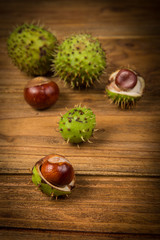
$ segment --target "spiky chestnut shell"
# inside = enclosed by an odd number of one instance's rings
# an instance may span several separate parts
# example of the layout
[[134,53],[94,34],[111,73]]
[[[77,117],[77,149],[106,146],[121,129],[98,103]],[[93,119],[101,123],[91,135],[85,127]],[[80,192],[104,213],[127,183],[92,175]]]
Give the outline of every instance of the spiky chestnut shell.
[[145,85],[144,79],[136,72],[131,69],[120,69],[113,73],[111,75],[109,79],[109,83],[107,87],[106,88],[106,92],[111,101],[116,104],[123,109],[127,109],[132,108],[141,97],[142,97]]
[[75,177],[74,170],[72,166],[68,160],[63,156],[55,154],[51,154],[41,159],[37,162],[33,168],[33,171],[32,180],[35,185],[38,186],[41,191],[49,196],[58,198],[58,196],[67,195],[71,193],[71,191],[75,185]]
[[90,108],[89,108],[78,106],[79,107],[74,107],[74,108],[66,112],[61,118],[59,122],[59,130],[64,140],[70,143],[76,144],[87,141],[93,134],[93,133],[96,123],[95,115]]
[[31,24],[23,24],[23,25],[16,27],[12,33],[10,35],[7,41],[7,43],[8,53],[11,58],[13,62],[20,70],[25,72],[29,75],[44,75],[48,72],[50,71],[51,57],[51,53],[54,52],[57,45],[57,41],[55,36],[51,33],[43,28],[39,26]]
[[53,64],[53,69],[57,75],[59,75],[61,79],[68,83],[73,87],[80,87],[78,88],[87,87],[93,85],[94,81],[99,79],[100,76],[103,72],[106,66],[106,58],[105,53],[101,46],[100,42],[95,38],[88,34],[80,34],[69,37],[65,40],[58,46],[58,50],[53,61],[54,65]]

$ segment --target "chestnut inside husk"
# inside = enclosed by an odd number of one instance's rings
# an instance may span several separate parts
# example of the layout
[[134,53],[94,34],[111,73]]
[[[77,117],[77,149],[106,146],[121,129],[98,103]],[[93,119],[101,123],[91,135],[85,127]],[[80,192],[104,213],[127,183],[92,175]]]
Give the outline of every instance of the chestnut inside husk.
[[143,78],[135,71],[131,69],[123,68],[125,69],[119,69],[111,74],[109,78],[109,82],[106,88],[106,93],[111,101],[112,102],[118,105],[120,108],[125,109],[129,109],[136,105],[136,102],[142,97],[145,86],[145,82]]
[[[55,154],[51,154],[41,159],[37,162],[33,168],[33,172],[32,179],[33,183],[38,186],[41,191],[48,195],[52,197],[56,197],[64,195],[69,195],[74,187],[75,185],[75,177],[74,170],[72,166],[69,161],[62,156],[60,155]],[[44,172],[43,175],[41,170],[43,165],[49,162],[47,161],[50,160],[54,163],[55,160],[55,164],[60,163],[59,165],[65,165],[67,164],[71,170],[69,172],[67,168],[64,173],[60,173],[60,177],[58,178],[57,177],[57,173],[58,175],[59,168],[57,168],[57,172],[53,171],[53,179],[59,179],[58,180],[58,185],[56,182],[57,180],[54,183],[54,184],[47,180],[45,176],[44,178]],[[67,174],[67,172],[70,176],[68,178]],[[54,176],[56,173],[56,178]]]

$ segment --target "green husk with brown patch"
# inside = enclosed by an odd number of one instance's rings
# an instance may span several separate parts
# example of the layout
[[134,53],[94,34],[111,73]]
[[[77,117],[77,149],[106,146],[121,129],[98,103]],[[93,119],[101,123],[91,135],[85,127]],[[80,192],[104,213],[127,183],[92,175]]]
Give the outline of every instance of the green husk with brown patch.
[[7,45],[8,53],[14,64],[22,71],[23,71],[29,75],[44,75],[50,71],[51,59],[52,58],[51,53],[53,53],[54,52],[57,45],[57,40],[55,36],[50,32],[43,28],[37,25],[29,24],[23,24],[23,25],[16,27],[10,35],[7,41]]

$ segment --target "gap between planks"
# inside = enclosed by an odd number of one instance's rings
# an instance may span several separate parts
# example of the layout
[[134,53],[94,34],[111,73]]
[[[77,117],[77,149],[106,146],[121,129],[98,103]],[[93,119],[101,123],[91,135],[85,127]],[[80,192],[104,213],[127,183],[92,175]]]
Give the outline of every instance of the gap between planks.
[[110,233],[93,232],[77,231],[53,230],[31,229],[22,228],[6,227],[2,227],[0,230],[0,236],[3,236],[3,240],[9,239],[10,236],[12,240],[14,239],[18,240],[17,239],[18,236],[19,238],[18,239],[23,239],[24,235],[26,236],[28,240],[33,239],[33,237],[38,237],[39,240],[43,239],[48,240],[53,239],[53,237],[57,237],[57,239],[62,240],[60,239],[66,240],[71,239],[76,240],[80,239],[87,240],[98,240],[96,239],[103,240],[134,240],[132,239],[139,240],[137,239],[144,240],[153,240],[154,236],[154,240],[158,240],[160,239],[160,235],[154,234],[134,234]]
[[[92,171],[86,171],[82,170],[81,172],[80,170],[76,172],[76,176],[83,176],[90,177],[88,176],[95,177],[93,176],[100,177],[113,178],[117,177],[128,178],[152,178],[152,179],[156,178],[160,178],[160,174],[154,174],[148,173],[150,174],[144,173],[145,174],[139,173],[126,173],[110,172],[106,172]],[[17,169],[17,173],[15,168],[14,170],[16,172],[9,172],[5,171],[5,172],[0,172],[0,176],[31,176],[32,174],[31,169],[29,169],[30,173],[28,172],[22,172]],[[8,167],[7,169],[9,170]],[[1,168],[0,170],[1,171]]]

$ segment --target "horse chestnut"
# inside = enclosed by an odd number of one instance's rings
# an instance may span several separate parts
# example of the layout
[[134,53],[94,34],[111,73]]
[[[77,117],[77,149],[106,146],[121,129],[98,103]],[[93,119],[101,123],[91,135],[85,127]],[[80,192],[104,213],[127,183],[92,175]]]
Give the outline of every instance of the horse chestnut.
[[32,180],[35,185],[38,186],[41,191],[46,194],[52,197],[56,197],[64,195],[69,195],[75,185],[75,177],[74,170],[72,166],[68,160],[64,157],[60,155],[55,154],[51,154],[41,159],[34,165],[33,170]]
[[116,85],[121,89],[126,90],[133,89],[137,83],[137,74],[134,74],[136,73],[128,69],[121,69],[117,74],[115,80]]
[[33,107],[34,108],[39,110],[48,108],[56,102],[59,96],[59,90],[58,85],[54,82],[44,77],[37,77],[35,78],[34,78],[30,81],[27,84],[24,89],[24,97],[27,103]]
[[74,177],[74,171],[72,166],[66,159],[61,156],[57,155],[50,155],[45,158],[47,158],[45,162],[42,164],[41,168],[41,172],[44,178],[49,182],[54,185],[61,186],[66,185],[70,183]]

